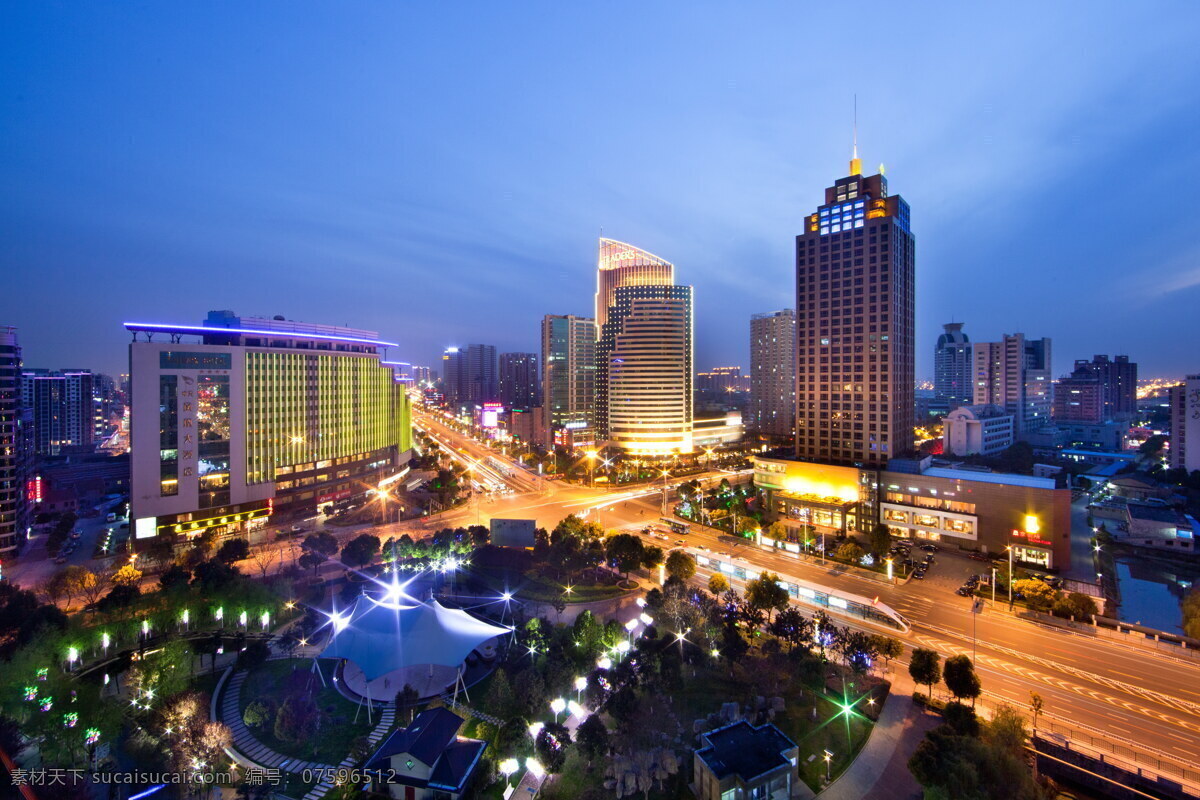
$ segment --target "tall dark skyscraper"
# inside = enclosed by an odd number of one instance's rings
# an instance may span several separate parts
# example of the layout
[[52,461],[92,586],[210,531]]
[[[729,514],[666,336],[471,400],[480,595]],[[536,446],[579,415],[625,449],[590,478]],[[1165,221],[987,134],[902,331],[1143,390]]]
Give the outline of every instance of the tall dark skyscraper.
[[40,457],[57,455],[65,447],[93,445],[95,438],[96,416],[94,394],[95,377],[90,370],[72,370],[54,371],[43,369],[25,370],[22,379],[21,386],[23,405],[33,413],[34,453]]
[[545,315],[541,326],[542,356],[543,430],[540,437],[545,444],[554,443],[557,436],[565,431],[560,438],[566,442],[594,443],[596,396],[596,355],[597,333],[594,319],[567,315]]
[[1107,355],[1095,355],[1091,361],[1083,360],[1075,360],[1072,377],[1094,376],[1098,384],[1101,408],[1100,415],[1103,420],[1128,420],[1135,416],[1137,409],[1137,362],[1130,362],[1127,355],[1117,355],[1110,359]]
[[950,410],[973,403],[974,394],[973,375],[973,352],[968,336],[962,332],[963,323],[945,323],[943,334],[939,335],[935,348],[934,361],[935,369],[934,382],[936,399],[946,403]]
[[779,311],[752,315],[750,325],[750,373],[751,393],[748,426],[759,433],[783,437],[793,436],[795,426],[795,349],[796,317],[792,308]]
[[499,400],[508,408],[530,409],[541,405],[540,396],[538,358],[536,353],[502,353],[499,357]]
[[10,554],[18,549],[25,538],[29,524],[29,509],[26,490],[29,462],[29,414],[23,410],[21,389],[22,355],[16,327],[0,326],[0,554]]
[[448,404],[456,411],[498,399],[499,391],[498,387],[496,349],[493,345],[472,344],[462,348],[448,348],[443,356],[444,393]]
[[914,419],[914,245],[908,204],[898,195],[891,195],[883,173],[864,178],[856,151],[848,175],[825,190],[825,202],[805,220],[805,231],[796,237],[796,392],[797,408],[796,453],[798,459],[840,464],[884,465],[889,458],[912,450]]

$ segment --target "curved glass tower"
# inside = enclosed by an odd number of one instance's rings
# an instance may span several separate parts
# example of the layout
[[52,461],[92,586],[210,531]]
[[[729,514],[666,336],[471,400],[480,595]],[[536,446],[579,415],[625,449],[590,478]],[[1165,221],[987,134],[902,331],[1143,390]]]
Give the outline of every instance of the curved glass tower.
[[674,284],[674,267],[670,262],[629,244],[602,237],[599,241],[598,276],[595,321],[598,329],[603,329],[610,309],[615,303],[615,290],[622,286],[654,286]]

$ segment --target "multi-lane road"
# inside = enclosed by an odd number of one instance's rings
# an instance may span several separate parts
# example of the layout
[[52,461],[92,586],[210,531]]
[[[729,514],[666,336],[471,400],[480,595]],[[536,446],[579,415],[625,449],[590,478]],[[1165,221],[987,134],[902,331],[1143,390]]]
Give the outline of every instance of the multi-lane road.
[[[1044,720],[1076,729],[1078,736],[1092,736],[1121,745],[1155,751],[1190,766],[1200,760],[1200,662],[1172,656],[1152,649],[1045,626],[1010,613],[1002,593],[994,606],[987,591],[982,612],[973,615],[971,599],[953,593],[967,573],[988,570],[983,564],[942,550],[926,580],[892,584],[873,576],[836,569],[812,559],[767,549],[694,525],[685,539],[687,550],[730,554],[756,570],[768,570],[847,592],[876,598],[902,613],[913,628],[905,638],[907,647],[929,647],[944,655],[973,652],[988,701],[1028,705],[1032,691],[1044,698]],[[660,516],[661,484],[625,491],[586,488],[539,480],[534,492],[505,495],[456,512],[464,524],[493,517],[535,518],[540,526],[551,527],[569,513],[588,513],[608,527],[637,531]],[[446,427],[433,417],[418,414],[418,424],[459,457],[485,461],[494,451]],[[670,547],[679,539],[672,535],[669,542],[655,542]],[[847,618],[846,624],[863,625]]]

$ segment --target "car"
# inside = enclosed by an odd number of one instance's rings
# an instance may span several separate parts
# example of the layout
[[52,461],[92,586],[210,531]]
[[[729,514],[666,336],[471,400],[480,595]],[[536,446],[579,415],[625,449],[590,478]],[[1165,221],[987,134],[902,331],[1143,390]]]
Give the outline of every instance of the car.
[[974,593],[974,588],[967,586],[962,586],[957,589],[956,593],[961,596],[972,596]]
[[1047,584],[1054,588],[1058,588],[1062,581],[1058,576],[1045,576],[1043,579]]
[[305,526],[297,524],[296,525],[292,525],[290,530],[292,534],[297,534],[305,532],[306,530]]
[[77,540],[81,538],[81,532],[78,530],[74,530],[70,533],[69,538],[73,540]]
[[924,570],[916,570],[913,574],[914,578],[923,580],[925,576]]
[[679,546],[683,546],[686,544],[684,539],[677,539],[675,543],[675,544]]
[[937,551],[939,550],[938,546],[930,543],[921,545],[921,549],[926,552],[931,553],[939,552]]

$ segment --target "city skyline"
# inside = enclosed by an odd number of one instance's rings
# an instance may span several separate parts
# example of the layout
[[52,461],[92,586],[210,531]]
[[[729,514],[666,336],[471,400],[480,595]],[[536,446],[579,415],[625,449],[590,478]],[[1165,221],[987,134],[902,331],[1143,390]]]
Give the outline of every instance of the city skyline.
[[[932,343],[948,319],[963,320],[980,341],[1027,329],[1053,339],[1063,365],[1098,352],[1128,353],[1148,375],[1182,375],[1194,369],[1185,352],[1153,345],[1197,332],[1187,309],[1197,290],[1186,219],[1153,216],[1128,227],[1095,226],[1095,219],[1127,219],[1127,209],[1198,158],[1173,132],[1192,128],[1198,112],[1181,101],[1200,70],[1200,57],[1185,48],[1187,24],[1163,26],[1138,9],[1118,22],[1052,9],[1035,31],[967,9],[919,23],[885,8],[877,17],[908,69],[884,75],[865,62],[819,83],[799,110],[788,99],[833,48],[813,32],[795,40],[800,11],[688,17],[639,8],[627,45],[638,55],[598,73],[590,67],[605,51],[577,11],[546,20],[481,9],[469,20],[441,10],[381,11],[376,32],[324,49],[297,48],[321,25],[348,34],[344,19],[250,20],[235,32],[197,9],[83,10],[79,28],[59,24],[58,11],[32,6],[10,12],[6,32],[16,81],[2,96],[6,120],[7,261],[15,266],[12,288],[0,302],[0,321],[20,328],[28,367],[76,364],[115,375],[125,371],[121,322],[152,306],[162,318],[187,322],[221,306],[301,320],[357,321],[402,341],[393,356],[430,365],[447,346],[488,340],[504,351],[535,351],[544,313],[589,314],[595,236],[600,232],[671,256],[696,288],[696,365],[749,364],[744,327],[751,314],[787,307],[791,236],[849,152],[853,95],[857,93],[860,149],[869,172],[882,160],[920,214],[916,375],[932,377]],[[531,68],[532,53],[504,50],[490,31],[540,30],[561,75]],[[460,65],[421,66],[451,35],[464,56]],[[663,119],[665,97],[672,123],[655,136],[632,131],[621,118]],[[932,58],[903,36],[917,23],[943,45]],[[1175,57],[1175,68],[1148,88],[1138,79],[1165,52]],[[291,68],[286,80],[312,91],[278,93],[280,77],[261,72],[276,57]],[[958,181],[986,188],[970,204],[951,202],[945,184]],[[381,107],[420,105],[428,123],[413,127]],[[1052,31],[1068,24],[1092,44],[1062,46]],[[607,97],[621,112],[595,123],[595,96]],[[153,75],[138,69],[162,40],[166,53]],[[667,48],[637,47],[678,27],[678,42]],[[411,48],[390,48],[387,31],[411,31]],[[999,58],[999,49],[1042,53],[1036,62]],[[178,83],[195,96],[186,107],[169,101]],[[17,302],[54,285],[53,303]],[[1088,202],[1063,203],[1064,184]],[[947,78],[946,60],[969,67]],[[1091,324],[1101,303],[1108,325]],[[639,79],[648,72],[660,77],[649,89]],[[1077,302],[1059,301],[1068,284]],[[214,57],[210,37],[226,45]],[[475,135],[485,121],[494,136]]]

